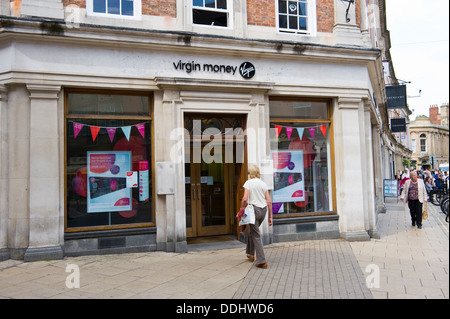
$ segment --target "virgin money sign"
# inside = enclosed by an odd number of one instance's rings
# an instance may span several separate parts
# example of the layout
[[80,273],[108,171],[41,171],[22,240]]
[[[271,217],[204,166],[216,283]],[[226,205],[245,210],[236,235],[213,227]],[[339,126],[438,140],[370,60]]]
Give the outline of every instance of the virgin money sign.
[[180,60],[172,63],[175,70],[179,71],[183,71],[189,74],[194,72],[213,73],[219,73],[235,75],[239,74],[245,79],[249,79],[253,78],[256,72],[256,68],[252,63],[248,62],[243,62],[239,65],[225,64],[205,63],[201,63],[194,61],[184,61]]

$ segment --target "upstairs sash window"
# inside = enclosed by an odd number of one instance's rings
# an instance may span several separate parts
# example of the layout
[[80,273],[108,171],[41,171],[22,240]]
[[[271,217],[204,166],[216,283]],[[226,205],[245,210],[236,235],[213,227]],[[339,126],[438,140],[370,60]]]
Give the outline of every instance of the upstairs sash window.
[[193,24],[220,27],[231,27],[230,17],[231,15],[232,1],[228,0],[193,0],[193,12],[192,10],[193,17]]

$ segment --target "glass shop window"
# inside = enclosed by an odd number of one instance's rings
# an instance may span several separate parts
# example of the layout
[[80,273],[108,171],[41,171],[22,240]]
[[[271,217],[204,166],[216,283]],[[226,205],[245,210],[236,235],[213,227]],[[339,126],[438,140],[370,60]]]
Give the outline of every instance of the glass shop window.
[[66,98],[66,230],[101,229],[148,226],[153,225],[153,207],[152,182],[150,97],[146,95],[118,94],[73,93],[68,92]]
[[231,27],[230,20],[232,5],[232,1],[228,0],[193,0],[192,10],[193,18],[193,24],[212,26],[221,27]]
[[332,213],[333,208],[332,201],[331,158],[331,147],[330,143],[331,121],[328,114],[329,110],[328,102],[276,100],[270,99],[270,143],[274,174],[274,189],[272,196],[274,218],[281,217],[299,216]]

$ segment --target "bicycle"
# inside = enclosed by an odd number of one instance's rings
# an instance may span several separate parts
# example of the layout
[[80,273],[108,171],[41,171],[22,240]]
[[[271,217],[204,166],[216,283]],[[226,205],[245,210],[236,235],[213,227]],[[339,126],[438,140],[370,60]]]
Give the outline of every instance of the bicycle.
[[436,206],[440,206],[441,199],[446,195],[448,196],[448,192],[446,188],[433,188],[433,190],[432,190],[428,193],[430,202],[434,205]]
[[445,214],[446,215],[445,220],[448,224],[449,220],[449,197],[450,196],[446,195],[442,197],[440,204],[441,212]]

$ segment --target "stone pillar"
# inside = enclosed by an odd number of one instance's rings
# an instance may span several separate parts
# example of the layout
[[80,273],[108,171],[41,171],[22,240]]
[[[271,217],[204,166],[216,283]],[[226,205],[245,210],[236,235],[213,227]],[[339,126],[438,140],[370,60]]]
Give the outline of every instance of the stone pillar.
[[365,214],[364,210],[365,190],[367,185],[364,184],[364,166],[363,161],[366,160],[364,143],[365,139],[364,125],[361,123],[360,108],[362,108],[363,103],[360,98],[339,98],[334,114],[335,140],[336,199],[338,215],[340,215],[339,222],[341,236],[345,239],[351,241],[368,240],[370,239],[365,226]]
[[[185,185],[184,176],[184,163],[183,158],[175,158],[171,152],[174,147],[178,147],[177,143],[183,143],[184,139],[183,132],[174,133],[177,128],[184,128],[183,117],[177,105],[180,101],[178,90],[165,90],[163,93],[159,92],[155,92],[154,118],[155,146],[155,161],[158,170],[158,163],[163,162],[173,164],[171,172],[175,180],[173,192],[165,194],[156,194],[156,204],[157,250],[161,250],[175,252],[187,252],[186,229],[185,203],[184,190]],[[161,179],[165,177],[161,176],[156,181],[156,189],[162,183]],[[175,136],[170,134],[178,134],[178,138]],[[159,119],[167,119],[162,121]]]
[[8,125],[7,116],[7,91],[5,86],[0,85],[0,262],[9,258],[9,252],[7,240],[8,210],[8,136],[7,123]]
[[365,186],[365,197],[364,201],[367,202],[366,215],[367,220],[366,221],[367,229],[370,237],[375,238],[380,238],[378,231],[376,227],[376,211],[375,188],[374,163],[373,156],[373,151],[372,128],[370,107],[366,104],[364,108],[364,123],[365,143],[364,141],[365,149],[365,160],[363,161],[365,164],[366,179]]
[[59,160],[61,153],[59,149],[58,112],[58,97],[61,87],[59,86],[27,85],[30,95],[30,111],[29,176],[29,246],[25,253],[24,260],[29,261],[48,259],[63,259],[63,252],[60,240],[61,236],[60,215]]

